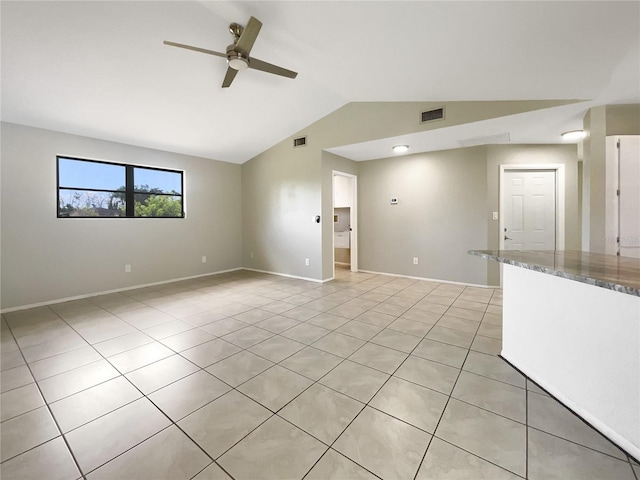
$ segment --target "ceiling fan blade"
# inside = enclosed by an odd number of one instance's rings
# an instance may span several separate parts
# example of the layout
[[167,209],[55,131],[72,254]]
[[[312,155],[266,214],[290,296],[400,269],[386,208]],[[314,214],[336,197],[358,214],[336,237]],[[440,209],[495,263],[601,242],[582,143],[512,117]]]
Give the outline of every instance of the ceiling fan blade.
[[249,20],[241,35],[236,44],[236,50],[243,54],[246,57],[248,57],[262,26],[262,23],[254,17],[252,16]]
[[230,86],[235,77],[238,72],[239,71],[229,67],[228,66],[227,71],[225,77],[222,84],[222,88],[226,88]]
[[298,73],[263,61],[257,59],[252,57],[249,61],[249,68],[258,70],[290,78],[296,78]]
[[227,57],[226,53],[222,53],[202,48],[192,46],[178,43],[169,41],[162,42],[166,45],[182,48],[195,51],[212,55],[221,57],[226,59]]

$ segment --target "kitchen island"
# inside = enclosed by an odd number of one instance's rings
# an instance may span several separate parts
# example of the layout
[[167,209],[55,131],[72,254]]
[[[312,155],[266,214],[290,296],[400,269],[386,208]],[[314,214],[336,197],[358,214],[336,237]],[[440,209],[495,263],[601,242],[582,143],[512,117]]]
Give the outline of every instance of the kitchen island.
[[499,251],[479,250],[468,253],[503,263],[503,343],[501,356],[533,380],[636,459],[640,459],[640,259],[575,251]]

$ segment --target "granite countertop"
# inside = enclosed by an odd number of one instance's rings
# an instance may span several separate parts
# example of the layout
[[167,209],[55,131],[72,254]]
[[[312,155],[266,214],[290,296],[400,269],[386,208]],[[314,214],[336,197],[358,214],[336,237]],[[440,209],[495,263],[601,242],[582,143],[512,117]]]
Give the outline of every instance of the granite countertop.
[[640,259],[578,251],[526,251],[504,250],[471,250],[469,254],[508,264],[601,287],[636,296],[640,296]]

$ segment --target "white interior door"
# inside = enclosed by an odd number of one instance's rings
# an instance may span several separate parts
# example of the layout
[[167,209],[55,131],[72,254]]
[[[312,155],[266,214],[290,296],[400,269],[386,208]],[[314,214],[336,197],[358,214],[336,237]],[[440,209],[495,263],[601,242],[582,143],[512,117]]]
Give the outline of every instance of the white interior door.
[[509,250],[556,250],[556,170],[506,170],[504,174],[503,187],[503,207],[504,219],[503,223],[504,249]]
[[619,222],[619,252],[621,256],[640,258],[640,136],[624,136],[619,139]]

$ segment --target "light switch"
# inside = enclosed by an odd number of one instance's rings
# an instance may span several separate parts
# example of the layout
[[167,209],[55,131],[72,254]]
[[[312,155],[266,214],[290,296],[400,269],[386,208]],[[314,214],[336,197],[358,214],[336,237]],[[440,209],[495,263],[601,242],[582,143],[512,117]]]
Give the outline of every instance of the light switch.
[[496,212],[494,211],[492,215],[492,219],[494,220],[498,220],[499,219],[498,215],[498,212]]

